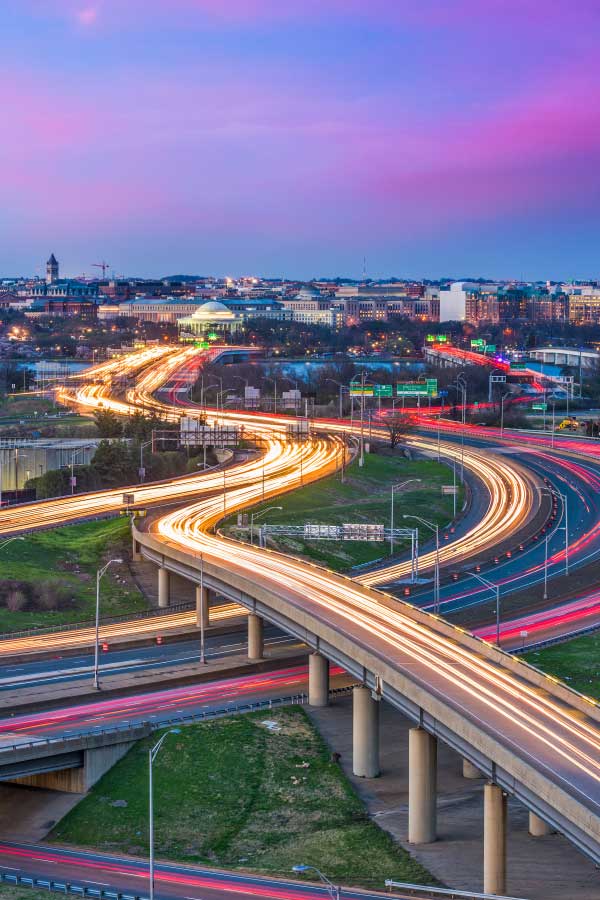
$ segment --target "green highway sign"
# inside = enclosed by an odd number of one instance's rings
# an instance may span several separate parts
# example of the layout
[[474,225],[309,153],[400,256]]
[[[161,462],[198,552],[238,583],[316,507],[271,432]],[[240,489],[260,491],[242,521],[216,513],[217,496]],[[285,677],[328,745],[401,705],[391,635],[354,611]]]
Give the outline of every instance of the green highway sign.
[[349,389],[350,395],[355,396],[374,396],[374,386],[370,385],[350,384]]
[[438,390],[438,383],[437,379],[428,379],[424,382],[412,382],[398,383],[396,386],[396,393],[400,396],[437,396]]
[[519,371],[523,371],[527,369],[527,364],[523,362],[512,362],[511,360],[510,365],[510,369],[512,370]]
[[426,337],[426,342],[431,343],[448,343],[448,336],[444,334],[440,334],[436,335],[432,334],[428,334]]
[[374,397],[393,397],[393,385],[380,385],[378,384],[374,386]]
[[547,409],[547,404],[545,403],[534,403],[532,406],[532,410],[537,411],[546,411]]
[[479,349],[485,347],[485,341],[482,339],[471,339],[470,343],[471,347],[472,348]]
[[496,345],[494,344],[487,344],[485,347],[485,352],[490,353],[495,353],[496,351]]

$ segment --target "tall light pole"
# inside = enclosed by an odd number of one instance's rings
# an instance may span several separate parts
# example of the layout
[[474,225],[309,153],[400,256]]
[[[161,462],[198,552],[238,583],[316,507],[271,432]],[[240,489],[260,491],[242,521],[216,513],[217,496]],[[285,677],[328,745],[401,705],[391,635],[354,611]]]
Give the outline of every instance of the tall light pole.
[[474,572],[468,572],[468,574],[477,579],[485,586],[494,592],[496,604],[496,645],[500,647],[500,590],[499,586],[480,575]]
[[439,526],[415,515],[408,515],[404,514],[403,519],[415,519],[435,533],[436,542],[436,552],[434,574],[434,609],[437,615],[440,609],[440,586],[439,557]]
[[0,550],[3,550],[6,546],[14,541],[18,540],[21,541],[25,540],[25,537],[21,536],[15,536],[6,540],[0,544]]
[[140,444],[140,465],[138,475],[139,473],[140,482],[144,483],[143,482],[145,478],[145,471],[143,461],[143,453],[144,449],[153,444],[152,440],[148,441]]
[[200,552],[200,636],[200,662],[202,665],[206,664],[205,651],[205,614],[204,591],[204,567],[203,554]]
[[564,525],[560,525],[561,518],[557,527],[556,531],[563,529],[565,533],[565,575],[569,576],[569,533],[568,529],[569,525],[568,516],[568,497],[550,484],[544,487],[538,486],[537,489],[542,494],[545,490],[551,495],[560,498],[563,506]]
[[504,402],[510,395],[511,397],[511,392],[508,392],[501,396],[501,437],[503,436],[504,426]]
[[99,624],[100,602],[100,585],[101,579],[108,569],[113,564],[120,564],[124,561],[119,558],[115,558],[108,561],[103,568],[97,570],[96,579],[96,600],[95,623],[95,642],[94,665],[94,689],[100,690],[99,677]]
[[333,383],[339,386],[339,418],[342,419],[343,417],[343,390],[345,389],[345,385],[343,383],[331,378],[327,378],[326,381]]
[[360,442],[359,467],[364,467],[364,404],[365,388],[366,382],[364,368],[359,376],[355,376],[351,379],[350,386],[360,377],[360,391],[361,389],[360,398]]
[[397,491],[399,491],[407,485],[411,483],[422,483],[422,480],[418,478],[412,478],[391,486],[391,505],[390,528],[390,555],[393,555],[394,543],[394,496]]
[[332,900],[340,900],[341,894],[341,888],[336,885],[315,866],[307,865],[294,865],[292,871],[295,873],[302,874],[310,871],[314,871],[325,885]]
[[270,511],[275,510],[283,510],[283,506],[271,506],[266,509],[261,511],[257,513],[252,513],[251,515],[250,542],[253,546],[254,528],[254,520],[259,518],[264,515]]
[[275,376],[273,377],[263,376],[263,381],[267,381],[273,383],[274,387],[274,405],[273,409],[275,414],[277,411],[277,377]]
[[179,734],[181,729],[171,729],[163,734],[159,740],[149,751],[149,896],[150,900],[154,900],[154,809],[153,786],[153,764],[165,740],[169,734]]

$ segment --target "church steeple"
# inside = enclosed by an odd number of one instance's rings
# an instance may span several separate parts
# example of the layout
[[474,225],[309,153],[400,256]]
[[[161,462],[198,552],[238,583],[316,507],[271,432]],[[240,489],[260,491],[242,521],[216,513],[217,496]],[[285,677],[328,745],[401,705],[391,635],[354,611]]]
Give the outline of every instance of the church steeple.
[[59,280],[59,264],[55,257],[56,256],[52,253],[46,265],[46,284],[52,284]]

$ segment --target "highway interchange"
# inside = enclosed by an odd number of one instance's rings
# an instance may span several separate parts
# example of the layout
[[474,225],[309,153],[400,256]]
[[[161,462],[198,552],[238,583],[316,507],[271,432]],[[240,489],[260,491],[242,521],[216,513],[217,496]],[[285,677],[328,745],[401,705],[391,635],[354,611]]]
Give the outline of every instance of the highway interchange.
[[[524,679],[515,678],[450,641],[433,618],[430,625],[407,617],[403,609],[381,604],[370,588],[387,585],[405,577],[409,564],[400,558],[351,582],[283,556],[228,542],[228,568],[283,591],[291,603],[308,605],[312,612],[350,634],[402,668],[406,663],[431,693],[447,698],[453,691],[455,706],[467,709],[492,732],[500,729],[513,747],[519,747],[598,815],[600,768],[597,762],[600,739],[595,718],[583,721],[560,704],[544,698]],[[444,577],[441,593],[443,615],[479,605],[486,607],[481,619],[489,618],[490,594],[463,572],[476,565],[501,588],[502,596],[540,583],[544,576],[545,539],[548,534],[550,582],[565,564],[564,507],[561,499],[553,503],[548,488],[564,493],[569,511],[569,565],[576,570],[597,560],[600,547],[598,513],[595,506],[600,474],[592,441],[561,439],[550,449],[548,438],[495,433],[492,429],[460,429],[453,423],[440,423],[443,441],[434,435],[438,424],[424,419],[410,442],[420,452],[461,463],[482,488],[479,510],[444,539],[440,556],[446,574],[458,570],[459,581]],[[165,543],[202,554],[207,563],[221,561],[223,539],[211,531],[225,513],[337,470],[342,449],[339,435],[345,432],[356,438],[356,424],[319,422],[319,434],[307,444],[285,444],[286,418],[222,411],[217,418],[261,429],[268,445],[264,456],[243,461],[227,470],[225,499],[222,472],[205,473],[164,484],[132,488],[139,505],[177,504],[152,520],[151,534]],[[301,668],[223,682],[149,693],[128,700],[101,700],[80,708],[14,717],[0,726],[0,731],[54,734],[56,728],[83,729],[142,715],[158,724],[175,710],[202,711],[226,697],[263,699],[305,689],[306,671]],[[126,387],[123,399],[113,396],[114,362],[98,368],[93,378],[87,375],[70,399],[84,408],[107,407],[124,414],[134,408],[159,408],[176,422],[182,409],[155,399],[155,392],[194,358],[194,351],[161,347],[126,361],[127,374],[137,373],[135,387]],[[53,662],[20,663],[4,670],[0,691],[13,678],[33,684],[81,679],[91,634],[84,631],[0,641],[0,653],[29,652],[51,643],[54,650],[82,648],[80,655]],[[44,502],[0,512],[0,530],[8,535],[102,514],[113,514],[122,507],[122,490]],[[502,626],[507,641],[521,639],[524,622],[530,631],[576,629],[578,614],[587,626],[600,604],[593,590],[568,604],[569,613],[554,609],[527,611]],[[157,667],[195,653],[185,642],[159,648],[140,648],[111,657],[111,666]],[[432,600],[430,584],[414,590],[410,600],[429,610]],[[430,545],[421,560],[422,571],[431,571],[434,555]],[[533,522],[545,494],[547,515],[543,524]],[[214,654],[228,652],[221,637],[214,644]],[[492,628],[483,624],[477,632],[493,640]],[[494,546],[507,546],[495,563]],[[530,530],[521,550],[520,532]],[[0,857],[4,863],[12,851],[8,847]]]

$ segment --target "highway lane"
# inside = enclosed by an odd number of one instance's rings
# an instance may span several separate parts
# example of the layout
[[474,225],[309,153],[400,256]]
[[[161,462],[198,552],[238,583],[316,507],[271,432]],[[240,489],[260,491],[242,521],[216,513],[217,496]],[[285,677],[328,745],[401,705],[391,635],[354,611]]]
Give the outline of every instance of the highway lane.
[[[160,670],[179,665],[189,665],[200,662],[199,635],[194,638],[160,645],[142,646],[121,650],[102,652],[100,656],[100,679],[106,676],[129,675],[152,671],[160,676]],[[92,652],[85,654],[0,666],[0,694],[11,694],[16,690],[90,681],[94,670],[94,657]],[[205,640],[205,657],[207,663],[246,653],[247,645],[245,632],[239,631],[212,636],[208,631]],[[266,649],[273,648],[301,649],[302,645],[295,639],[283,633],[273,625],[265,629]]]
[[[569,511],[569,566],[572,571],[600,558],[600,512],[597,501],[600,484],[600,463],[591,462],[584,466],[547,454],[534,451],[528,455],[528,467],[553,487],[566,494]],[[479,571],[500,586],[502,596],[541,583],[544,579],[545,543],[548,536],[548,578],[563,573],[565,568],[564,510],[562,501],[555,500],[555,509],[547,526],[543,526],[530,542],[521,546],[520,550],[511,549],[495,556],[495,563],[484,565],[482,560],[473,559],[472,566],[481,563]],[[489,600],[490,592],[474,579],[470,579],[460,574],[460,589],[456,583],[443,584],[441,588],[442,613],[448,614]],[[429,609],[433,602],[431,589],[414,588],[413,601]],[[447,529],[443,529],[441,540],[450,542],[454,539]],[[490,443],[488,453],[506,452]],[[514,448],[506,448],[511,454]]]
[[[161,635],[199,628],[198,615],[195,609],[191,609],[141,618],[129,617],[117,622],[101,624],[99,631],[100,641],[117,646],[122,642],[132,639],[148,640]],[[0,637],[0,658],[32,655],[36,653],[49,652],[56,654],[70,650],[92,646],[95,642],[95,628],[88,625],[76,628],[54,631],[50,629],[37,632]],[[222,603],[210,608],[210,620],[212,625],[226,626],[241,615],[240,607],[233,603]]]
[[[281,666],[278,670],[227,677],[218,677],[212,681],[146,692],[126,697],[118,697],[78,703],[57,709],[0,717],[0,748],[24,739],[31,740],[88,733],[123,724],[132,725],[150,722],[155,727],[178,718],[193,716],[224,709],[233,709],[240,704],[269,700],[306,693],[308,670],[307,665]],[[343,687],[351,683],[351,679],[338,667],[332,667],[332,687]]]
[[[75,884],[121,891],[144,897],[148,897],[148,861],[143,859],[37,845],[0,842],[0,870]],[[228,872],[199,866],[160,862],[155,867],[155,888],[157,900],[239,900],[240,895],[252,898],[271,898],[275,900],[331,900],[331,895],[325,886],[304,881],[269,878],[242,872]],[[342,900],[383,900],[390,897],[402,900],[409,895],[383,893],[385,877],[394,877],[394,872],[382,872],[381,894],[345,887],[341,891]]]

